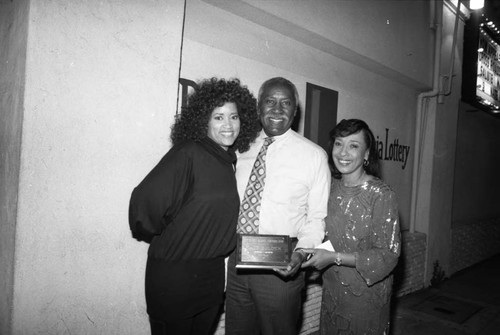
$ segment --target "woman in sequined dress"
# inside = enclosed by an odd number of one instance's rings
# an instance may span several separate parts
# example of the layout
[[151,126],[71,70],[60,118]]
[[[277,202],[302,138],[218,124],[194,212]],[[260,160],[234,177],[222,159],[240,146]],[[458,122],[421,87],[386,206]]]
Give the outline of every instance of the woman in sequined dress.
[[373,134],[366,123],[361,120],[352,119],[341,121],[330,133],[329,161],[333,177],[326,221],[327,236],[335,251],[330,251],[323,249],[303,249],[312,256],[302,267],[312,267],[323,272],[323,291],[321,311],[320,334],[389,334],[390,307],[393,279],[392,272],[397,264],[400,253],[400,231],[396,198],[395,194],[388,185],[381,181],[378,166],[378,157]]

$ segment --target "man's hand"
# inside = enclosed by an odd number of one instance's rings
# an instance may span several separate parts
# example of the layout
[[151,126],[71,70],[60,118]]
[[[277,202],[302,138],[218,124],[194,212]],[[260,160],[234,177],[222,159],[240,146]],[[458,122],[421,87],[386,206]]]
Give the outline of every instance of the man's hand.
[[291,256],[291,259],[286,269],[273,269],[283,277],[289,277],[293,276],[298,272],[301,267],[302,264],[306,259],[307,254],[300,250],[301,251],[294,251]]

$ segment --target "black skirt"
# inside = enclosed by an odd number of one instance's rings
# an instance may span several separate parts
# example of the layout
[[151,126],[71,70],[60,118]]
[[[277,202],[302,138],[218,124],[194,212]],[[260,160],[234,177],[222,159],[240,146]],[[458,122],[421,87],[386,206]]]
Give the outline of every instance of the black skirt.
[[145,288],[146,294],[147,312],[153,319],[168,321],[190,318],[206,309],[223,303],[224,293],[224,283],[225,269],[224,258],[220,258],[184,261],[167,261],[149,258],[147,262]]

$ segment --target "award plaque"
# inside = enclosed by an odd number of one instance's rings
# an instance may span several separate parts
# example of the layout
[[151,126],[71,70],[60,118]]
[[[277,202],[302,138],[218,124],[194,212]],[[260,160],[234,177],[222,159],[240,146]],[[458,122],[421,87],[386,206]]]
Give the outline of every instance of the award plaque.
[[236,268],[243,269],[263,269],[286,268],[290,261],[291,253],[291,245],[289,235],[270,235],[248,234],[238,234],[237,243],[237,257]]

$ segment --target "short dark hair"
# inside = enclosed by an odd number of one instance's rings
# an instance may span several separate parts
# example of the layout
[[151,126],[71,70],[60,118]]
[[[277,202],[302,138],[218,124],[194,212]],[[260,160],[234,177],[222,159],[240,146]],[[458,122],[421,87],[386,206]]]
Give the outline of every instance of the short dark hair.
[[262,96],[266,88],[273,85],[278,84],[280,84],[286,86],[290,88],[294,94],[295,104],[296,104],[296,108],[298,108],[299,101],[299,97],[298,92],[296,87],[292,82],[285,78],[281,77],[275,77],[267,80],[262,84],[259,90],[258,97],[258,104],[259,108],[262,101]]
[[330,131],[329,135],[328,156],[328,160],[333,177],[337,179],[341,179],[341,174],[335,166],[332,153],[335,140],[340,137],[345,137],[362,131],[369,152],[368,163],[363,166],[367,174],[379,178],[381,177],[379,163],[378,154],[375,137],[369,127],[364,121],[357,119],[343,119]]
[[171,130],[171,140],[174,145],[189,139],[197,141],[207,137],[209,119],[214,109],[222,106],[228,102],[232,102],[236,104],[240,121],[240,131],[238,136],[232,147],[235,150],[243,152],[248,150],[251,142],[256,138],[260,130],[260,126],[256,109],[256,99],[246,86],[242,86],[239,79],[220,79],[214,77],[198,82],[195,90],[188,98],[186,106],[183,106],[181,113],[177,115]]

